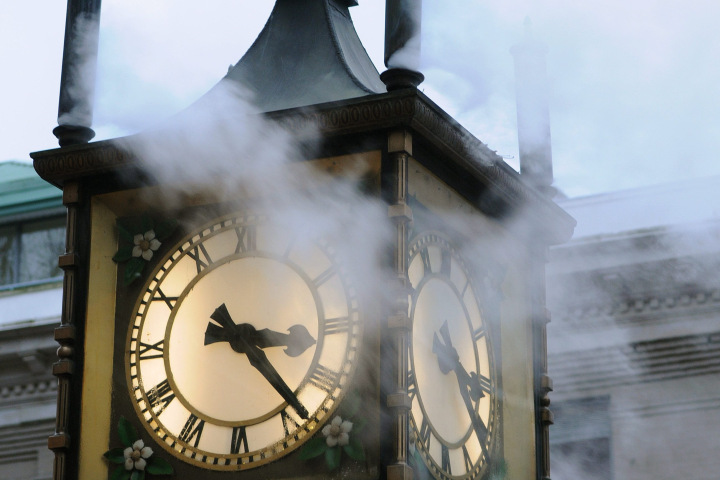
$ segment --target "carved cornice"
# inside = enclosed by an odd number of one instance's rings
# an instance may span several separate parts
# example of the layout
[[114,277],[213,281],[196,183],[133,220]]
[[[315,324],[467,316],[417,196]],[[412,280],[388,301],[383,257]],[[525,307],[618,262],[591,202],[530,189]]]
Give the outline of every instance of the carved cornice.
[[698,335],[695,335],[632,343],[614,347],[591,349],[585,349],[558,354],[549,354],[548,359],[555,386],[554,391],[558,394],[571,394],[596,390],[606,391],[610,387],[660,381],[677,378],[720,373],[720,331]]
[[44,401],[54,403],[57,395],[57,380],[53,377],[49,376],[45,378],[21,382],[0,387],[0,409],[9,405],[13,405],[21,403]]
[[711,290],[700,290],[691,294],[676,292],[661,296],[615,299],[602,304],[587,304],[566,308],[559,304],[552,305],[553,319],[558,324],[562,324],[563,328],[569,328],[585,331],[592,329],[604,329],[610,326],[635,326],[658,323],[687,317],[691,314],[700,314],[704,312],[720,312],[720,288]]
[[[554,204],[522,182],[518,173],[513,170],[494,152],[460,125],[422,93],[413,88],[319,105],[310,108],[300,108],[268,113],[266,117],[279,124],[298,138],[314,142],[350,135],[383,132],[390,128],[408,128],[413,130],[446,159],[442,167],[454,170],[458,178],[471,179],[476,183],[488,187],[492,198],[483,200],[512,209],[524,205],[532,205],[544,220],[543,226],[547,227],[549,219],[553,225],[547,231],[554,231],[555,242],[568,240],[574,226],[574,220]],[[42,178],[61,187],[67,180],[107,173],[114,173],[130,167],[138,167],[137,159],[111,140],[33,153],[35,169]]]
[[57,186],[62,186],[66,180],[75,179],[118,170],[129,166],[134,160],[130,154],[117,147],[112,141],[98,142],[33,153],[31,155],[34,161],[34,167],[40,177]]

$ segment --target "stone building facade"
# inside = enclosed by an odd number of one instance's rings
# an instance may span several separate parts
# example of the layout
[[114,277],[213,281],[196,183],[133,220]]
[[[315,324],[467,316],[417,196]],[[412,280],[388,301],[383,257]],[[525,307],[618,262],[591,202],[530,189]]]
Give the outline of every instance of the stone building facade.
[[65,214],[60,191],[38,178],[31,164],[16,162],[2,162],[0,166],[0,477],[4,480],[44,480],[52,478],[52,453],[47,448],[47,437],[54,431],[56,404],[56,380],[52,373],[52,364],[56,358],[57,343],[53,339],[53,331],[60,321],[62,290],[62,272],[56,267],[58,255],[64,251],[65,236],[64,232]]
[[720,380],[720,178],[715,178],[563,201],[559,204],[579,221],[573,241],[553,249],[548,267],[548,303],[554,319],[548,329],[550,375],[554,381],[553,406],[555,424],[551,430],[553,479],[662,479],[691,478],[697,480],[717,479],[720,463]]

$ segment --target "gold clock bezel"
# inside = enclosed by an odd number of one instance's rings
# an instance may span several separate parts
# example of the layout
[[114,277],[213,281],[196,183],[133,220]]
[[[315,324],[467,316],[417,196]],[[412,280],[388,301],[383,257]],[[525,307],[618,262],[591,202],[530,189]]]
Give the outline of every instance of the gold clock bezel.
[[[181,431],[170,432],[158,417],[162,414],[162,407],[156,414],[147,395],[153,387],[143,385],[141,374],[143,359],[139,359],[141,334],[145,317],[155,300],[163,300],[157,293],[167,275],[180,260],[213,236],[234,229],[249,226],[262,229],[267,223],[266,217],[244,214],[240,212],[216,218],[197,228],[172,245],[166,254],[158,261],[142,287],[132,312],[126,338],[124,360],[126,381],[131,403],[144,428],[163,449],[186,463],[208,469],[224,471],[244,470],[257,467],[279,459],[298,448],[329,420],[344,396],[357,366],[359,349],[363,332],[363,322],[357,293],[331,245],[323,239],[310,240],[332,265],[332,274],[338,276],[347,307],[347,319],[339,333],[347,335],[340,367],[326,376],[314,375],[324,366],[319,363],[327,335],[338,333],[327,321],[334,320],[326,318],[318,286],[312,287],[314,281],[300,266],[290,260],[287,251],[285,256],[260,249],[228,254],[201,271],[184,287],[182,295],[177,297],[173,306],[167,304],[166,339],[168,338],[177,307],[196,283],[222,265],[248,257],[275,260],[290,268],[299,275],[310,289],[318,315],[318,332],[312,361],[295,392],[310,388],[325,391],[325,396],[306,421],[295,415],[290,422],[285,423],[285,418],[292,409],[285,401],[260,417],[236,422],[212,422],[213,425],[230,428],[244,428],[281,416],[286,434],[276,442],[242,453],[209,452],[181,439]],[[172,372],[168,356],[163,352],[168,384],[189,413],[206,422],[210,421],[183,396],[171,382]],[[287,250],[293,247],[291,239]]]
[[[409,414],[411,437],[417,450],[431,475],[438,480],[467,480],[479,478],[486,471],[497,435],[497,426],[499,407],[498,402],[496,362],[494,356],[491,332],[493,328],[486,316],[472,271],[450,239],[442,233],[433,231],[418,234],[411,240],[408,250],[408,269],[412,268],[415,261],[423,262],[423,271],[419,280],[411,281],[413,291],[410,303],[409,315],[414,327],[418,300],[423,288],[431,278],[443,280],[453,290],[465,314],[465,320],[469,329],[469,337],[473,338],[474,327],[469,315],[467,301],[473,300],[480,313],[487,353],[486,358],[480,358],[476,340],[471,340],[474,359],[472,367],[465,365],[468,370],[479,372],[481,361],[487,361],[488,365],[490,387],[489,410],[486,427],[488,432],[485,444],[486,455],[482,450],[476,458],[469,458],[465,445],[475,433],[472,424],[458,442],[445,443],[434,424],[441,420],[430,418],[424,405],[422,395],[415,380],[416,365],[413,338],[410,343],[410,376],[408,381],[409,389],[414,390],[412,396],[412,406]],[[423,444],[421,431],[424,424],[429,430],[425,435],[430,434],[435,441],[439,441],[446,449],[463,450],[465,473],[453,473],[444,468],[442,457],[433,455],[427,445]],[[428,273],[429,259],[422,259],[422,255],[428,256],[428,246],[438,248],[443,256],[448,255],[454,265],[461,268],[467,283],[461,286],[455,285],[451,275],[445,269],[445,259],[441,261],[442,265],[431,267]],[[476,413],[481,402],[477,402],[474,406]],[[468,291],[471,295],[471,300],[465,300]]]

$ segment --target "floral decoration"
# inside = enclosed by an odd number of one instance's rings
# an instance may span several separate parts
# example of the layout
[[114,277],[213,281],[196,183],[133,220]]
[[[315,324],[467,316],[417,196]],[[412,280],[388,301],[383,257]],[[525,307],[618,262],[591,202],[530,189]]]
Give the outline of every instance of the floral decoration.
[[144,446],[144,442],[142,440],[138,440],[130,447],[126,447],[123,453],[125,458],[125,470],[131,470],[135,469],[140,470],[144,470],[148,459],[152,456],[153,452],[151,448]]
[[314,459],[324,454],[325,464],[329,470],[334,470],[339,467],[344,453],[353,460],[364,461],[365,454],[361,439],[360,433],[365,424],[365,419],[357,415],[361,402],[357,395],[348,395],[339,414],[334,417],[320,432],[322,434],[316,436],[307,442],[300,452],[300,458],[304,460]]
[[126,418],[120,417],[118,424],[118,434],[124,447],[113,448],[105,452],[104,456],[110,464],[117,464],[111,475],[109,480],[144,480],[146,474],[159,475],[168,475],[173,473],[173,468],[167,461],[162,458],[155,456],[153,450],[144,444],[143,440],[139,438],[136,430]]
[[140,277],[146,265],[162,245],[162,241],[169,237],[177,227],[177,221],[169,220],[155,222],[149,215],[145,214],[139,217],[127,219],[119,219],[117,225],[119,236],[119,249],[112,259],[117,263],[125,263],[125,268],[123,280],[125,287]]
[[341,446],[345,446],[349,444],[349,433],[351,432],[353,424],[347,420],[343,421],[340,416],[336,416],[333,420],[322,429],[322,433],[326,439],[327,447]]

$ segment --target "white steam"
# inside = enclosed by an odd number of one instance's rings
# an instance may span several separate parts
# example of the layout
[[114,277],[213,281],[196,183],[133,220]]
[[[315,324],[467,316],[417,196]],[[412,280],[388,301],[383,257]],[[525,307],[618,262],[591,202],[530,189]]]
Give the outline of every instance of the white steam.
[[418,31],[418,33],[409,39],[401,48],[397,50],[391,55],[386,63],[388,68],[401,68],[416,71],[420,71],[421,55],[421,37]]
[[58,117],[58,125],[84,126],[88,127],[92,125],[93,111],[93,102],[96,80],[96,72],[98,44],[99,19],[96,15],[86,14],[79,14],[74,23],[71,42],[72,50],[66,53],[70,58],[64,66],[70,70],[64,72],[64,82],[62,86],[60,111]]
[[387,59],[385,63],[388,68],[401,68],[416,71],[420,71],[421,55],[421,39],[422,5],[420,0],[400,1],[396,8],[395,17],[385,20],[391,22],[391,26],[386,33],[395,49],[393,52],[386,52]]
[[349,269],[356,285],[365,289],[360,295],[376,294],[388,290],[382,288],[383,279],[392,277],[381,266],[382,255],[390,240],[390,227],[385,206],[376,198],[365,195],[361,189],[367,167],[359,159],[345,157],[353,165],[338,176],[332,176],[315,165],[305,162],[315,131],[289,132],[267,119],[253,106],[246,90],[234,82],[226,81],[219,84],[197,103],[175,117],[162,128],[121,140],[120,147],[129,150],[141,160],[143,168],[163,185],[162,192],[153,191],[146,201],[157,208],[172,210],[183,207],[188,198],[200,195],[207,204],[220,203],[238,211],[263,215],[268,221],[305,239],[308,235],[330,241],[340,261]]

